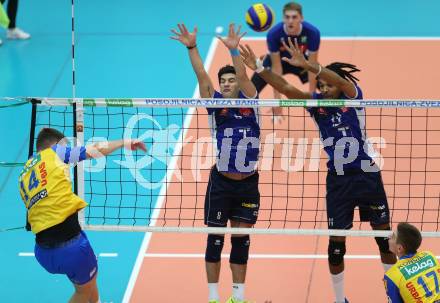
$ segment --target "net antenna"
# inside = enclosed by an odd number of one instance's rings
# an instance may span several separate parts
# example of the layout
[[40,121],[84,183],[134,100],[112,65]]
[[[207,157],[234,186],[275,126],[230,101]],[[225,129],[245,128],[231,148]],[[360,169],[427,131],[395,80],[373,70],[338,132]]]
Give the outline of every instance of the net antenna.
[[[73,128],[74,146],[80,146],[84,145],[84,110],[82,102],[77,103],[73,101],[73,110],[74,114],[73,121]],[[72,73],[72,100],[74,101],[76,98],[76,76],[75,53],[75,0],[71,0],[71,34],[72,42],[71,51]],[[84,199],[85,198],[84,187],[84,163],[80,162],[74,168],[74,192],[80,197]],[[85,217],[84,210],[79,211],[79,221],[82,227],[86,226],[85,225]]]
[[71,39],[72,44],[71,49],[71,53],[72,73],[72,98],[76,98],[76,85],[75,80],[76,82],[75,75],[75,15],[74,6],[75,8],[74,0],[71,0]]

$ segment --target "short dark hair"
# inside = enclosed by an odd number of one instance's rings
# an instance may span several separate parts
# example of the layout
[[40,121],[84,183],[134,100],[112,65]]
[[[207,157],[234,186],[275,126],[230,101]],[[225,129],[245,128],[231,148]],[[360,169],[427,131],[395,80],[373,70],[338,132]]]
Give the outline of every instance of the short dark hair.
[[234,67],[230,65],[225,65],[227,66],[223,66],[218,72],[218,80],[220,84],[221,76],[229,73],[236,74],[235,68]]
[[65,137],[64,134],[57,130],[53,128],[45,128],[41,129],[38,135],[36,145],[37,151],[40,151],[50,147],[51,146],[56,143],[63,139]]
[[301,4],[294,2],[290,2],[286,4],[285,4],[283,8],[283,13],[284,15],[286,11],[291,10],[297,11],[301,16],[303,15],[302,12],[302,8]]
[[410,224],[405,222],[400,222],[397,227],[397,232],[396,243],[402,245],[405,250],[405,254],[415,254],[420,246],[422,241],[422,237],[420,231],[414,226]]

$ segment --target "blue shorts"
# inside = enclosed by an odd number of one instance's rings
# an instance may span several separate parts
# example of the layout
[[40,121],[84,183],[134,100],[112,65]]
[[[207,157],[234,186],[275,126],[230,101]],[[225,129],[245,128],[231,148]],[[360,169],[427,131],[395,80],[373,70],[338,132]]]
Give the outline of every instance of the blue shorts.
[[327,190],[326,201],[328,224],[328,229],[350,229],[353,225],[354,208],[359,206],[360,221],[369,221],[372,226],[375,226],[389,223],[390,219],[390,214],[385,191],[380,172],[361,172],[363,171],[350,174],[338,175],[328,172],[326,183]]
[[259,176],[257,172],[243,180],[233,180],[228,178],[220,173],[215,166],[211,170],[205,198],[205,210],[204,221],[206,225],[216,227],[225,227],[229,219],[234,221],[255,224],[257,220],[260,203],[260,195],[258,187]]
[[55,274],[65,274],[75,284],[82,285],[93,279],[97,272],[97,259],[85,233],[82,230],[79,235],[67,241],[60,244],[53,248],[43,247],[35,243],[35,256],[40,265],[50,273]]

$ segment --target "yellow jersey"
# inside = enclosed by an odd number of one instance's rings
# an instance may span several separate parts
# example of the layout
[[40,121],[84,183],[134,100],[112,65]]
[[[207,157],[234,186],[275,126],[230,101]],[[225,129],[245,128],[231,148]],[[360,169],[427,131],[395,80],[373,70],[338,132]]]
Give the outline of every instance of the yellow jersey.
[[439,287],[440,279],[440,266],[438,261],[434,255],[428,251],[423,251],[412,255],[402,256],[385,274],[384,281],[389,303],[395,303],[399,302],[411,303],[440,303],[440,291]]
[[[85,159],[85,147],[78,148],[60,147],[57,145],[43,150],[27,161],[19,177],[19,182],[20,194],[28,211],[28,220],[31,226],[32,232],[36,234],[46,229],[61,223],[68,217],[83,208],[87,206],[87,203],[73,193],[69,170],[69,157],[73,158],[72,151],[77,149],[81,151],[81,156],[76,154],[76,160],[80,161]],[[60,149],[65,156],[58,156]]]

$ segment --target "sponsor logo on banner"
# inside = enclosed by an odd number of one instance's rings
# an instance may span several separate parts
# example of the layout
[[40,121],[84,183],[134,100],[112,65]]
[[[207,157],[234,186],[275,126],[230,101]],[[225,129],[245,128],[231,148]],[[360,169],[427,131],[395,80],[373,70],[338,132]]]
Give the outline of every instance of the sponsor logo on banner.
[[440,107],[440,101],[416,101],[404,100],[400,101],[382,100],[359,100],[359,103],[361,107],[367,106],[374,107],[402,107],[406,108],[411,107],[429,108],[434,107]]
[[96,106],[96,104],[95,99],[83,99],[83,106]]
[[254,107],[260,104],[258,99],[165,99],[167,100],[161,99],[146,99],[144,104],[155,106],[166,106],[170,105],[177,106],[195,106],[208,107],[212,106],[221,107],[229,107],[233,106],[244,107]]
[[133,107],[133,103],[132,99],[105,99],[106,105],[109,106],[126,107]]
[[280,100],[280,106],[283,107],[305,107],[307,103],[305,102],[307,101],[293,100]]
[[345,101],[337,100],[318,100],[318,106],[336,107],[341,107],[345,106]]

